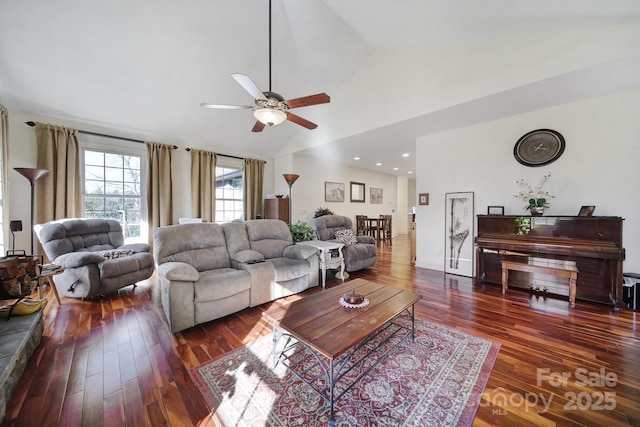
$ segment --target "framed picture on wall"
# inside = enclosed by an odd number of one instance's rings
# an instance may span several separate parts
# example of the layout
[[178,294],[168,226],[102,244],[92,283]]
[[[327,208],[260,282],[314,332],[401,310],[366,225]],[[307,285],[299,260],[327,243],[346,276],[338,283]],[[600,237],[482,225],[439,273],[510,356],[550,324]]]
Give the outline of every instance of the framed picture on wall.
[[370,203],[373,204],[382,204],[383,202],[383,189],[381,188],[375,188],[371,187],[370,190]]
[[474,192],[454,192],[445,194],[445,272],[470,277],[473,275],[474,202]]
[[352,202],[365,203],[365,184],[357,182],[350,182],[350,201]]
[[419,193],[419,205],[429,205],[429,193]]
[[344,202],[345,187],[345,183],[329,182],[325,182],[325,202]]

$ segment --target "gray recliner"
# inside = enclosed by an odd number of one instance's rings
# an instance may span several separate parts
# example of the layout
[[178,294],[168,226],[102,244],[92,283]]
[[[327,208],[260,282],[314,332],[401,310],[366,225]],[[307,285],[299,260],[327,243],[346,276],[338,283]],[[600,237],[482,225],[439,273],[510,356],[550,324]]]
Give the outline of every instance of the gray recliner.
[[[342,251],[345,259],[345,271],[352,272],[366,268],[374,264],[377,259],[377,248],[373,236],[360,235],[355,237],[357,238],[357,243],[345,245]],[[336,231],[345,230],[353,230],[353,224],[351,218],[345,216],[335,215],[325,215],[314,219],[318,240],[344,242],[336,238]]]
[[55,276],[54,280],[57,291],[61,295],[78,298],[92,297],[109,293],[149,278],[154,272],[154,261],[150,249],[150,245],[142,243],[124,244],[124,237],[121,223],[112,219],[93,219],[75,218],[54,221],[36,225],[34,229],[47,257],[51,262],[64,267],[65,271]]

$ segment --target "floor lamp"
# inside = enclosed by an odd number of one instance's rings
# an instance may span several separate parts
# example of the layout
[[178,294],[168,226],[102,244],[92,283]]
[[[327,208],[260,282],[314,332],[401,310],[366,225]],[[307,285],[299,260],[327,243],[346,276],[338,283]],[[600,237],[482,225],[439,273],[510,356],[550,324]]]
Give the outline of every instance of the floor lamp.
[[49,174],[51,172],[45,169],[29,168],[13,168],[15,170],[29,180],[31,184],[31,255],[34,255],[34,195],[35,185],[38,180],[43,177]]
[[292,218],[292,207],[291,192],[291,188],[293,184],[299,177],[299,175],[295,174],[283,174],[283,176],[289,187],[289,225],[291,228]]

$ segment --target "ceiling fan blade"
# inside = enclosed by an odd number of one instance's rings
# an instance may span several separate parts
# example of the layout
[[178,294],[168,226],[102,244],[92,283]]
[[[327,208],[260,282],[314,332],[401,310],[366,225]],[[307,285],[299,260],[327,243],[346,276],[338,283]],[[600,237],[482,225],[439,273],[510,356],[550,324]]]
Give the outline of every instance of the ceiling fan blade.
[[231,75],[248,93],[252,95],[254,99],[267,99],[263,93],[253,81],[250,77],[244,74],[239,73],[235,73]]
[[200,106],[205,108],[218,109],[248,109],[255,108],[251,106],[235,105],[217,104],[205,103],[201,103]]
[[260,132],[265,128],[265,124],[257,120],[252,129],[252,132]]
[[308,106],[326,103],[330,103],[330,97],[325,93],[321,93],[317,94],[294,99],[285,101],[290,109]]
[[315,129],[318,125],[307,120],[290,112],[286,112],[287,117],[287,121],[288,120],[299,125],[311,130]]

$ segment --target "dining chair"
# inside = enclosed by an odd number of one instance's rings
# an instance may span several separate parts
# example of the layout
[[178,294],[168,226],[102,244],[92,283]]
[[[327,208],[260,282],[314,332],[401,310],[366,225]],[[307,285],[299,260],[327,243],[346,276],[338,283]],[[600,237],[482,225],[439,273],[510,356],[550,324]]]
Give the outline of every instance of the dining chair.
[[392,245],[392,215],[381,215],[382,219],[381,224],[381,228],[380,232],[381,236],[380,238],[383,243],[386,244]]
[[367,222],[367,216],[365,215],[356,215],[356,234],[357,236],[362,235],[369,235],[369,232]]

